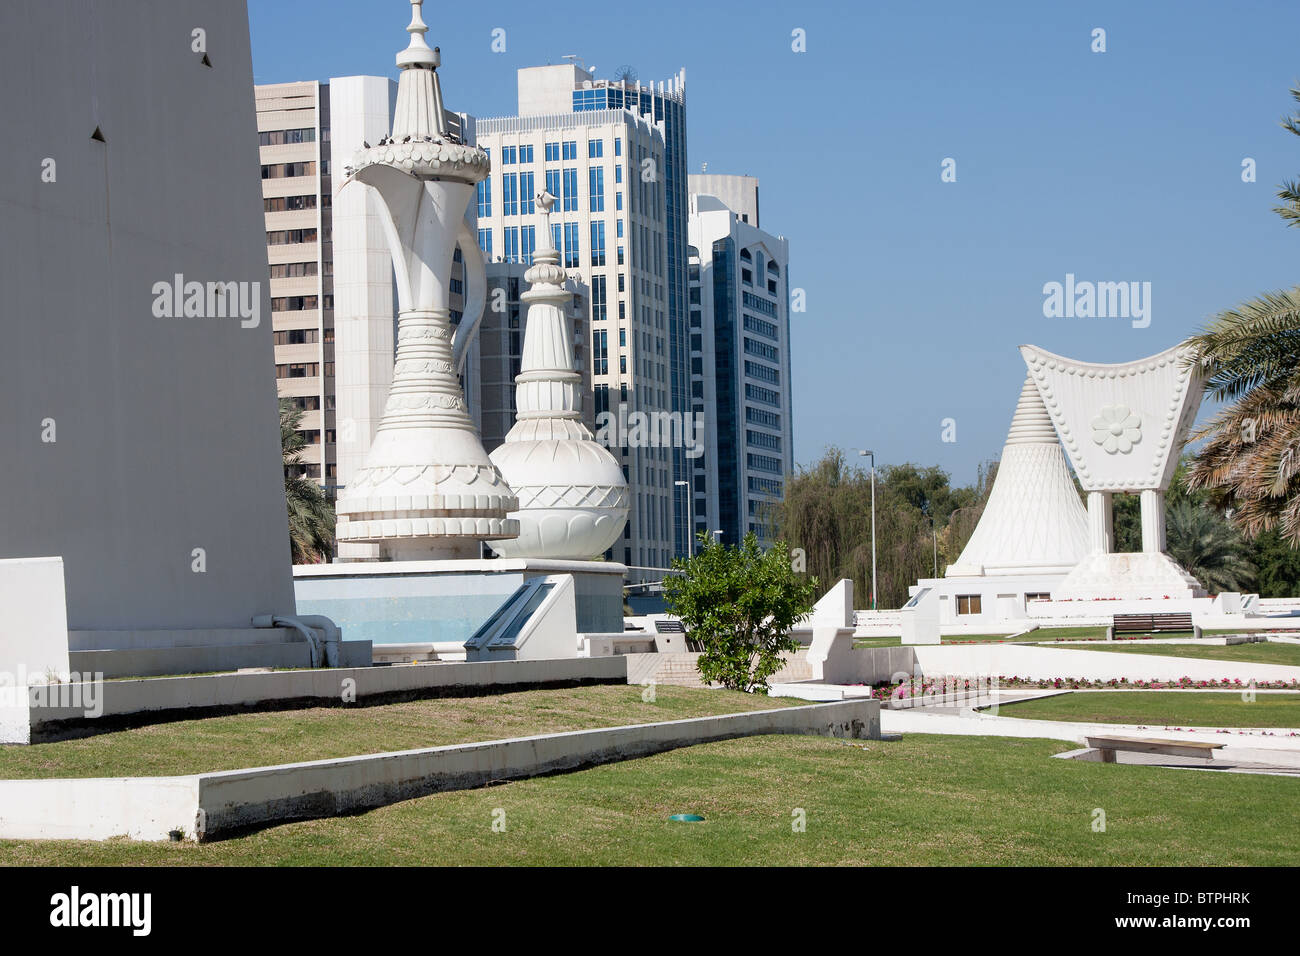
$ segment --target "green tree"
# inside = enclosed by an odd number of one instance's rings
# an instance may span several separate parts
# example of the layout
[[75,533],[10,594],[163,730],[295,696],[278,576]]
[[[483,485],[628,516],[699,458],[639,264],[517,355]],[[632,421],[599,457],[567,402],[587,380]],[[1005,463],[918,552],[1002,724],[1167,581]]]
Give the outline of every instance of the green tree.
[[1212,593],[1252,590],[1255,579],[1255,567],[1246,556],[1247,548],[1239,532],[1221,515],[1208,507],[1183,499],[1169,506],[1166,513],[1167,550],[1170,556]]
[[292,560],[294,564],[313,563],[327,560],[332,555],[335,518],[333,507],[320,485],[302,474],[301,454],[307,443],[299,428],[304,413],[290,399],[280,398],[279,410],[284,479]]
[[812,609],[818,587],[816,579],[806,579],[793,570],[789,549],[780,540],[764,553],[754,533],[748,533],[738,547],[719,543],[706,533],[700,533],[698,551],[693,557],[673,559],[673,569],[682,573],[668,576],[663,585],[667,609],[681,619],[692,639],[704,647],[697,666],[703,679],[730,689],[767,693],[769,678],[783,665],[781,654],[799,649],[790,631]]
[[1257,589],[1261,598],[1292,597],[1300,595],[1300,552],[1283,539],[1275,528],[1260,534],[1253,540],[1253,561],[1257,567]]
[[[1213,398],[1231,403],[1194,434],[1193,439],[1207,438],[1190,476],[1190,487],[1218,492],[1234,523],[1252,538],[1275,527],[1292,547],[1300,546],[1300,286],[1265,294],[1217,315],[1193,341],[1198,359],[1207,369],[1206,392]],[[1300,225],[1300,182],[1287,181],[1277,194],[1284,203],[1274,209],[1289,226]],[[1300,136],[1300,111],[1295,111],[1281,121],[1285,130]],[[1300,90],[1292,89],[1292,98],[1300,102]]]

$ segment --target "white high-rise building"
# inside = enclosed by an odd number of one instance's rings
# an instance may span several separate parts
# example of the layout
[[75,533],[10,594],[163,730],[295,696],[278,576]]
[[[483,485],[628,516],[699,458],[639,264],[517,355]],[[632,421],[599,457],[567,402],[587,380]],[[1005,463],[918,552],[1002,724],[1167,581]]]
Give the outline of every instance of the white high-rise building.
[[[627,82],[598,81],[587,70],[568,64],[519,70],[518,79],[519,115],[476,120],[476,144],[488,151],[493,166],[490,178],[480,185],[476,211],[479,243],[489,262],[530,262],[538,244],[535,196],[545,188],[559,199],[552,217],[552,238],[568,276],[586,290],[590,309],[583,323],[596,417],[607,411],[622,423],[636,415],[686,415],[684,211],[685,207],[684,78],[680,76],[656,89]],[[686,547],[686,502],[674,485],[688,467],[680,437],[691,432],[678,426],[674,442],[672,429],[613,429],[607,444],[621,463],[631,490],[631,513],[622,538],[607,553],[610,558],[635,567],[663,567]]]
[[704,418],[703,452],[693,459],[688,514],[693,513],[696,531],[721,532],[722,540],[733,544],[752,530],[766,543],[764,509],[784,497],[785,483],[792,469],[791,379],[787,240],[759,228],[757,179],[739,176],[691,176],[688,225],[690,382],[692,410]]

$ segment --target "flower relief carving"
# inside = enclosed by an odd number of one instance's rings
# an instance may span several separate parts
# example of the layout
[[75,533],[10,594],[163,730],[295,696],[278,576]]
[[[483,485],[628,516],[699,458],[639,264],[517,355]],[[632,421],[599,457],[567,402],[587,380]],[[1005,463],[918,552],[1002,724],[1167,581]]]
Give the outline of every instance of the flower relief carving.
[[1125,405],[1109,405],[1101,408],[1091,423],[1093,441],[1099,445],[1109,454],[1122,453],[1126,455],[1141,438],[1141,417]]

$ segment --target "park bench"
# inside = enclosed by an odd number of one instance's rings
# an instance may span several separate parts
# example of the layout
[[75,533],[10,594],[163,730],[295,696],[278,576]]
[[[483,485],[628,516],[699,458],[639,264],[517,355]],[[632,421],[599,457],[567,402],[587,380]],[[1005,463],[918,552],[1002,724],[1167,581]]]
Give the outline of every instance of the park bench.
[[1085,741],[1089,747],[1100,751],[1102,762],[1115,763],[1117,751],[1159,754],[1168,756],[1212,759],[1214,750],[1222,748],[1225,744],[1208,742],[1110,736],[1088,736]]
[[1193,624],[1191,612],[1183,613],[1171,612],[1166,613],[1132,614],[1117,614],[1113,616],[1112,623],[1107,632],[1107,640],[1114,640],[1117,635],[1125,634],[1169,633],[1190,632],[1198,639],[1201,635],[1201,629]]

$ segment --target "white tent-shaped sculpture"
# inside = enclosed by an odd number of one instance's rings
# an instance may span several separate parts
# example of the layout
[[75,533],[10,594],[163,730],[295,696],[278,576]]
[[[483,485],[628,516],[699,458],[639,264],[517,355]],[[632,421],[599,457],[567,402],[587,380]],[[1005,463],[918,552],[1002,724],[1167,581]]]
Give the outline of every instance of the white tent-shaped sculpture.
[[1089,553],[1088,518],[1066,464],[1066,458],[1047,410],[1032,378],[1025,379],[989,499],[976,529],[956,563],[947,568],[946,577],[1041,574],[1066,574]]

